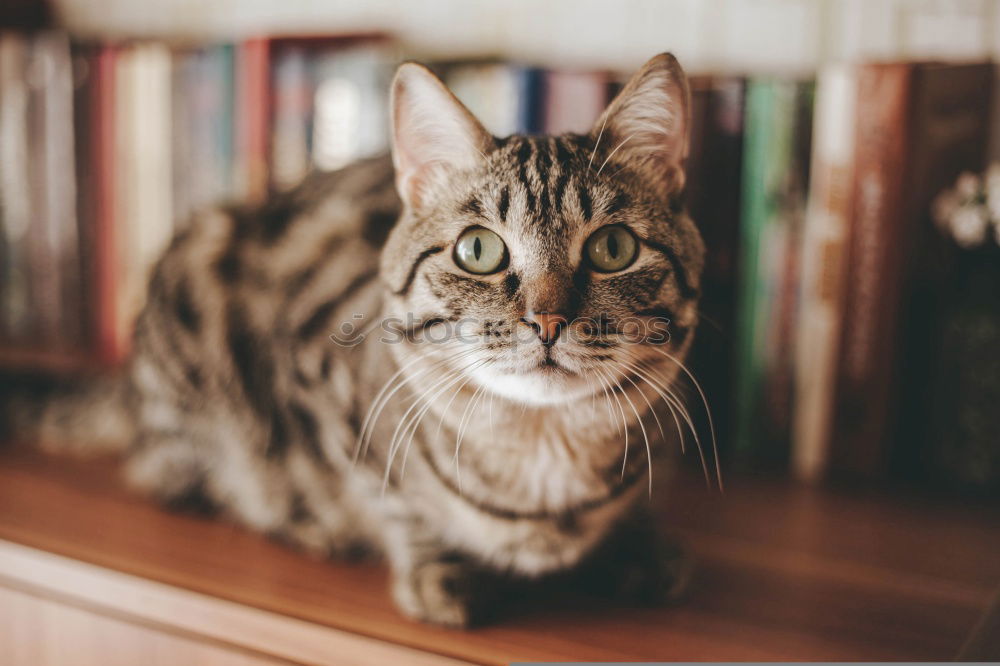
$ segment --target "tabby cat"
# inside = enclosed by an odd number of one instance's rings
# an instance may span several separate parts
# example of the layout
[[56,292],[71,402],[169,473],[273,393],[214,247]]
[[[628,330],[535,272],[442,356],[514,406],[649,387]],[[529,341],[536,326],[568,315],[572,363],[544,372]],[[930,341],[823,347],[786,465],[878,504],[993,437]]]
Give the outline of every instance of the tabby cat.
[[[78,437],[88,419],[108,438],[127,441],[127,479],[167,503],[201,496],[240,523],[324,554],[347,554],[363,547],[385,555],[391,567],[393,598],[407,616],[460,627],[472,621],[479,588],[468,581],[486,571],[530,577],[573,568],[627,533],[647,538],[640,518],[652,480],[654,452],[664,449],[663,415],[683,410],[674,390],[695,328],[704,249],[698,231],[680,205],[690,115],[686,78],[674,57],[662,53],[639,70],[586,135],[492,137],[428,69],[410,62],[399,67],[392,86],[392,155],[310,177],[299,187],[258,207],[206,211],[177,236],[154,270],[147,304],[137,323],[127,382],[104,390],[102,407],[67,400],[49,407],[41,437],[51,440],[71,426]],[[642,589],[671,594],[678,584],[679,561],[651,556],[653,541],[633,547],[642,563]]]

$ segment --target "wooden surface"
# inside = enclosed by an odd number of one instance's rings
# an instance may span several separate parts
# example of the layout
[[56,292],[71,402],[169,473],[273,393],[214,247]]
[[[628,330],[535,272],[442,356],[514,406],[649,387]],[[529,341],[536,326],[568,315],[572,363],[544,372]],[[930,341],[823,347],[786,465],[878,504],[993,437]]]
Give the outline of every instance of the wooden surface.
[[[203,654],[210,664],[224,651],[237,664],[245,657],[255,666],[260,662],[301,664],[311,666],[384,666],[391,663],[412,666],[469,666],[466,662],[298,619],[86,563],[0,539],[0,592],[12,593],[0,598],[0,662],[5,666],[76,666],[118,663],[129,666],[147,661],[139,658],[143,649],[160,654],[164,663],[189,665]],[[113,637],[103,636],[104,644],[88,636],[90,627],[99,632],[111,632]],[[115,662],[110,662],[108,645],[113,645]],[[4,647],[12,645],[18,648],[12,655]],[[84,613],[61,613],[60,607]],[[151,642],[147,639],[154,634],[161,637]],[[74,659],[62,658],[73,653]]]
[[0,587],[0,645],[4,646],[4,663],[16,666],[63,666],[69,664],[76,666],[177,666],[279,666],[280,662],[138,625],[25,593]]
[[406,620],[396,612],[386,592],[386,571],[377,564],[352,565],[313,560],[226,523],[166,512],[122,488],[113,462],[54,459],[18,447],[0,451],[0,539],[300,620],[472,662],[496,664],[522,660],[936,660],[953,658],[1000,584],[1000,508],[962,505],[950,501],[825,492],[778,483],[730,478],[725,497],[684,476],[675,485],[665,511],[667,526],[683,537],[701,562],[689,600],[675,608],[641,609],[579,596],[562,589],[512,600],[494,625],[466,632],[429,627]]

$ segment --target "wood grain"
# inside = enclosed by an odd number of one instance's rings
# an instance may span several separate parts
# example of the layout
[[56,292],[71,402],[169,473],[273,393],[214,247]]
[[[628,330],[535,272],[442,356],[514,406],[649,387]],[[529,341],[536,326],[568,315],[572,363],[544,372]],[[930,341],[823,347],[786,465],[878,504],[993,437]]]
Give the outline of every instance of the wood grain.
[[113,461],[74,461],[50,458],[19,446],[0,452],[0,538],[265,611],[472,662],[498,664],[522,660],[936,660],[953,658],[1000,582],[1000,508],[872,492],[821,491],[768,480],[730,479],[725,497],[682,474],[661,507],[666,527],[682,535],[700,561],[690,599],[675,608],[640,609],[591,598],[561,586],[517,587],[494,625],[464,632],[424,626],[399,616],[386,593],[386,572],[380,565],[316,561],[226,523],[166,512],[123,488]]

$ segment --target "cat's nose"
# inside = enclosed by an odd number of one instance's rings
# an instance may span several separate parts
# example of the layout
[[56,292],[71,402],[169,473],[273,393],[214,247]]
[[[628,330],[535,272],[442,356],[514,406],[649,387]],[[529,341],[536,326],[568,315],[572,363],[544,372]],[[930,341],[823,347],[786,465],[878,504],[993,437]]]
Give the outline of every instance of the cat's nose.
[[530,326],[535,332],[544,345],[548,346],[554,344],[563,329],[567,324],[567,320],[565,316],[557,313],[528,311],[522,319],[522,321]]

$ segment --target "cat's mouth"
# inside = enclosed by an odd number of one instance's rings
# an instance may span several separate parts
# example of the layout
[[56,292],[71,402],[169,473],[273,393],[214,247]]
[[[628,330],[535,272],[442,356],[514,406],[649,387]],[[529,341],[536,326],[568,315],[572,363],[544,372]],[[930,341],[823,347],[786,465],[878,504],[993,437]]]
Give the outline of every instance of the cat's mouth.
[[533,370],[537,372],[550,373],[575,374],[568,368],[560,364],[547,352],[545,356],[536,366]]

